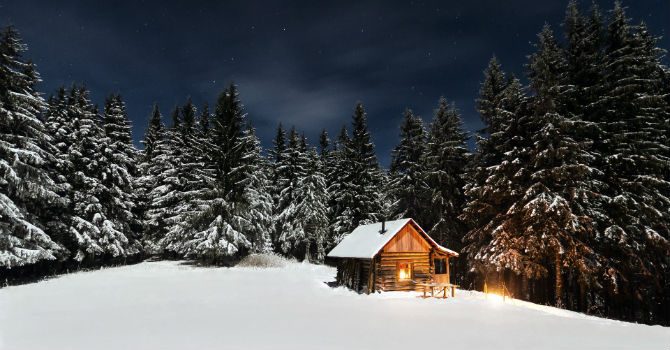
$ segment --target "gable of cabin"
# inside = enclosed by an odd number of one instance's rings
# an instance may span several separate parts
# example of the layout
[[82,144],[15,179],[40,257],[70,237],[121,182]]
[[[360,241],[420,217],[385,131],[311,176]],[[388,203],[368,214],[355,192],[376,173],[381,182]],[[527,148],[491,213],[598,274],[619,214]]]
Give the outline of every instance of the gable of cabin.
[[382,249],[382,253],[416,252],[430,252],[431,246],[412,224],[408,222]]
[[415,290],[416,286],[416,282],[427,282],[431,280],[431,276],[433,271],[433,267],[431,262],[433,249],[431,245],[426,239],[410,221],[384,246],[374,260],[376,276],[375,277],[375,290],[398,291],[406,291]]

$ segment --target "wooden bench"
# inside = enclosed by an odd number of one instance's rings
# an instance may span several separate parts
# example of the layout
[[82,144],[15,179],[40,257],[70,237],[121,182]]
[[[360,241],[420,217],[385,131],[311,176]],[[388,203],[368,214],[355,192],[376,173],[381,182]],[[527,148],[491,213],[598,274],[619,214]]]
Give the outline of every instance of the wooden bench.
[[442,293],[442,298],[447,298],[447,289],[450,289],[452,298],[455,297],[455,288],[460,286],[448,283],[419,282],[415,282],[416,286],[423,287],[423,297],[426,298],[428,289],[430,289],[431,297],[435,297],[435,291],[437,290],[438,296],[441,291]]

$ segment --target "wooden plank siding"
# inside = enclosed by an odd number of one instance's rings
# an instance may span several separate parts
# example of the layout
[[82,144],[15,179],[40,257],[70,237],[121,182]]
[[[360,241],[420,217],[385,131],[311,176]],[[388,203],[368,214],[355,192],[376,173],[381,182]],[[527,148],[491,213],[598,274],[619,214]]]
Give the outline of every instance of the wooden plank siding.
[[430,244],[421,236],[413,226],[408,224],[404,227],[383,247],[382,252],[430,252],[431,248]]

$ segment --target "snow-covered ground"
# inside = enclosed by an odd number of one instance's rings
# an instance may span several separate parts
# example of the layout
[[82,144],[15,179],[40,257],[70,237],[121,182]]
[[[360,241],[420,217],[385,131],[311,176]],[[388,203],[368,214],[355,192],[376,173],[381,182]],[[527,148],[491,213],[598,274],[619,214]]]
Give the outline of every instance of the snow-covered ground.
[[634,324],[596,318],[558,309],[521,302],[506,303],[484,298],[481,293],[459,292],[456,299],[422,299],[411,293],[394,293],[359,295],[342,288],[331,289],[323,282],[333,280],[335,271],[330,267],[293,263],[283,268],[256,269],[252,268],[198,268],[171,262],[149,262],[136,265],[68,275],[39,283],[0,289],[0,349],[88,349],[374,349],[440,348],[445,349],[670,349],[670,328]]

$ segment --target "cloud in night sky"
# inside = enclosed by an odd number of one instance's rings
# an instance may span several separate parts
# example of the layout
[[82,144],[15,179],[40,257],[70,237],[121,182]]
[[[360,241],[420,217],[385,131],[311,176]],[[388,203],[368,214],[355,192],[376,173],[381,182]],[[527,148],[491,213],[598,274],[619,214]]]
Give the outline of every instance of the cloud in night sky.
[[[120,92],[126,101],[136,142],[141,138],[153,102],[158,102],[164,115],[190,96],[197,105],[207,102],[212,105],[220,91],[232,80],[239,85],[241,97],[264,145],[269,146],[277,123],[281,121],[287,127],[294,125],[315,141],[319,131],[325,127],[334,138],[342,124],[349,124],[353,106],[359,100],[365,104],[377,150],[383,165],[388,164],[390,150],[396,142],[402,111],[408,106],[428,121],[441,94],[455,102],[463,114],[466,127],[472,131],[481,126],[473,106],[482,73],[491,55],[497,55],[506,70],[522,76],[525,57],[533,51],[531,44],[544,23],[550,23],[558,33],[567,1],[497,1],[329,2],[290,2],[244,1],[228,3],[207,1],[132,1],[118,2],[0,0],[0,25],[15,24],[31,49],[28,56],[36,62],[43,79],[41,90],[48,95],[61,85],[82,82],[92,90],[94,101],[101,104],[108,93]],[[645,20],[654,34],[665,36],[670,17],[670,3],[666,0],[624,1],[634,21]],[[605,11],[612,7],[612,1],[597,1]],[[659,46],[670,49],[670,40],[664,37]],[[583,0],[585,10],[590,1]]]

